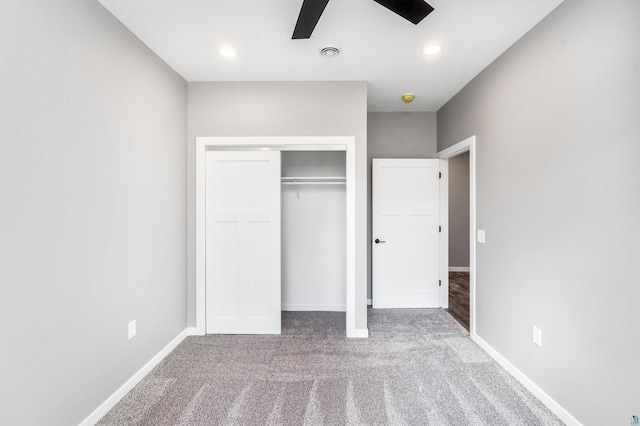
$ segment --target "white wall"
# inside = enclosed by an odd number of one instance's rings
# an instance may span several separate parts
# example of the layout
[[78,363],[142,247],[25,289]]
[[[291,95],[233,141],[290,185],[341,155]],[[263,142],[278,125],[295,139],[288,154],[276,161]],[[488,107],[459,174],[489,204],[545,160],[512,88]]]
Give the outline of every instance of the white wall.
[[189,84],[188,127],[188,141],[189,163],[188,180],[189,196],[188,201],[189,233],[188,255],[189,287],[189,324],[195,325],[195,138],[210,136],[356,136],[356,299],[358,303],[356,310],[356,329],[366,329],[367,237],[367,147],[366,82],[248,82],[226,83],[204,82]]
[[[438,142],[440,150],[475,134],[477,145],[477,225],[486,231],[486,244],[477,244],[477,333],[585,425],[623,425],[640,412],[640,286],[633,268],[640,258],[640,140],[640,3],[636,0],[567,0],[484,71],[438,112]],[[534,324],[542,329],[542,349],[532,344],[532,328]]]
[[[186,83],[163,63],[95,1],[3,0],[0,4],[0,94],[0,402],[0,425],[72,425],[80,422],[186,327]],[[137,318],[138,336],[127,341],[127,322]]]

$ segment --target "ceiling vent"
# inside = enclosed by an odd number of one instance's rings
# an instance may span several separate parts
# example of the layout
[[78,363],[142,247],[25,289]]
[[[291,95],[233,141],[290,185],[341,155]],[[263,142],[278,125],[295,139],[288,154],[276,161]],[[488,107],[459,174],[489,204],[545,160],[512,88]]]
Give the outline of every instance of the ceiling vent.
[[332,46],[328,46],[321,49],[320,52],[321,55],[327,57],[334,57],[339,55],[340,51],[337,47]]

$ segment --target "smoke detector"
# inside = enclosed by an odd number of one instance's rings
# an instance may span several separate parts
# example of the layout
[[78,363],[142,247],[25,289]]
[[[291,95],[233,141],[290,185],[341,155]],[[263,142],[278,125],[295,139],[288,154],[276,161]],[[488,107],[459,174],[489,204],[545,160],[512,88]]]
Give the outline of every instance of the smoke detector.
[[415,94],[411,93],[404,93],[406,94],[402,95],[402,99],[404,103],[410,103],[414,100],[415,96]]
[[321,49],[320,52],[321,55],[327,57],[333,57],[338,56],[340,53],[340,49],[334,46],[326,46]]

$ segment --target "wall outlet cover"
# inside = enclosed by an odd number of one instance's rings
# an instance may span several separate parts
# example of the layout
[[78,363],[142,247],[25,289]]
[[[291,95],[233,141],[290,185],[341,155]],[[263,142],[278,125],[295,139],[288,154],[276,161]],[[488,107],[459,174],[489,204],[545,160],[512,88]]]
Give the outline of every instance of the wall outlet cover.
[[485,230],[477,230],[477,242],[480,243],[485,243]]

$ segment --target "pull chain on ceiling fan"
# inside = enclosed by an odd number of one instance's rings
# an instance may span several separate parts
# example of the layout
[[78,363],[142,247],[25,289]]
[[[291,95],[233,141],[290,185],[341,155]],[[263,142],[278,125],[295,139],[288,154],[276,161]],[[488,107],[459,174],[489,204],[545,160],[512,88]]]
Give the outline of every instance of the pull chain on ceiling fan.
[[[292,39],[309,39],[327,5],[329,0],[303,0],[303,2],[293,34]],[[377,3],[416,25],[435,9],[423,0],[373,0]]]

